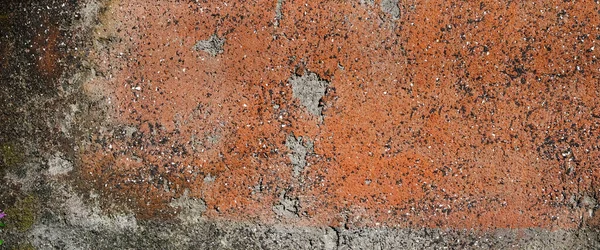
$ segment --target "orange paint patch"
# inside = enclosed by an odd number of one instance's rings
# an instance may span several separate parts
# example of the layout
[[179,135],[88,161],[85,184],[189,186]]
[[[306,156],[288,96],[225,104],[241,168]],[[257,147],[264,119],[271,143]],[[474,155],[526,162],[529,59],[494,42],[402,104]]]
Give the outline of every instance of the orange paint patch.
[[[377,7],[362,6],[356,1],[284,1],[281,10],[283,17],[275,27],[275,1],[199,3],[124,1],[111,6],[107,18],[115,20],[109,33],[119,42],[94,52],[99,68],[107,78],[102,80],[113,106],[114,128],[96,133],[81,157],[81,175],[104,193],[130,201],[142,218],[173,215],[168,203],[188,190],[191,196],[204,199],[208,207],[206,216],[240,220],[285,221],[306,225],[326,225],[475,228],[577,228],[585,211],[575,204],[584,195],[596,195],[598,176],[598,101],[597,50],[589,50],[596,42],[594,23],[600,21],[593,9],[562,2],[492,4],[488,3],[401,3],[401,19],[392,21]],[[320,101],[323,117],[310,114],[293,92],[289,77],[314,72],[329,85]],[[308,139],[315,145],[305,155],[306,165],[299,177],[295,177],[286,138],[291,134]],[[282,193],[299,201],[298,217],[280,218],[272,208],[281,201]],[[214,35],[225,40],[222,53],[212,54],[192,49],[198,42]],[[560,18],[563,9],[570,18]]]

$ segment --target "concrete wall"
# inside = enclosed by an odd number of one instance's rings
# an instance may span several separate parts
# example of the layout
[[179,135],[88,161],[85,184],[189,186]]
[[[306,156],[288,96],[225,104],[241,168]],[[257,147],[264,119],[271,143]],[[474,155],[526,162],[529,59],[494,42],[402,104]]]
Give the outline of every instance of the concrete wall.
[[0,125],[1,166],[0,208],[8,213],[0,237],[8,248],[80,248],[321,249],[524,248],[528,249],[599,248],[597,215],[600,171],[598,92],[600,88],[597,44],[600,39],[598,3],[551,1],[534,2],[394,1],[221,1],[51,0],[45,1],[9,1],[0,7]]

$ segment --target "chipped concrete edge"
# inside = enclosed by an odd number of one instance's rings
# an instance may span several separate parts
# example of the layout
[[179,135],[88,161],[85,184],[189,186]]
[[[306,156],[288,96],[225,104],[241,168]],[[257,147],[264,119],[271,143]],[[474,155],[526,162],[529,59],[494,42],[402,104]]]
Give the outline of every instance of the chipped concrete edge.
[[292,85],[293,97],[296,98],[307,111],[309,113],[319,118],[319,121],[323,122],[323,108],[321,104],[321,100],[327,93],[327,89],[331,83],[324,80],[319,77],[316,73],[310,72],[306,72],[302,75],[292,75],[287,81]]

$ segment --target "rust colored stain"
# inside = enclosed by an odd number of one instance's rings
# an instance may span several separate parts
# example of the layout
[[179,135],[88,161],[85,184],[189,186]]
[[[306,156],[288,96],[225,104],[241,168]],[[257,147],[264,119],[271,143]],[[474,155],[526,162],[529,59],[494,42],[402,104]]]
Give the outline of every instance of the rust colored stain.
[[[355,1],[284,1],[279,8],[276,1],[192,1],[114,1],[106,13],[107,23],[99,28],[99,40],[105,42],[92,55],[104,77],[91,81],[113,107],[111,121],[115,128],[96,131],[81,155],[81,176],[108,197],[129,203],[142,219],[175,214],[167,204],[188,190],[190,196],[203,199],[208,208],[204,216],[240,220],[282,221],[301,225],[433,227],[452,228],[574,228],[586,220],[597,221],[580,202],[585,197],[598,197],[600,123],[598,43],[600,39],[598,5],[592,1],[577,4],[561,1],[500,2],[488,1],[399,1],[400,18],[382,12],[377,0],[373,6]],[[290,79],[313,73],[328,84],[320,102],[321,115],[310,112],[294,94]],[[313,144],[299,157],[306,163],[298,176],[294,175],[293,152],[286,142],[291,135]],[[209,53],[196,46],[199,41],[209,41],[213,37],[225,40],[221,51]],[[295,216],[282,216],[272,208],[289,200],[296,201]]]
[[[11,46],[8,42],[4,42],[0,44],[0,74],[4,75],[7,70],[10,61],[9,60],[9,54],[11,50]],[[2,33],[6,33],[10,32],[11,22],[12,21],[9,14],[7,14],[7,11],[2,8],[0,8],[0,32]]]
[[[26,42],[29,46],[26,47],[24,52],[29,55],[30,60],[34,70],[33,74],[41,81],[47,82],[52,84],[56,87],[59,78],[63,72],[63,67],[64,61],[70,53],[64,49],[69,41],[65,30],[61,31],[58,14],[53,13],[54,10],[46,12],[41,11],[36,20],[30,20],[28,25],[34,26],[32,33],[27,35],[31,37]],[[37,6],[30,8],[40,8]],[[48,8],[47,6],[41,8]],[[15,16],[10,18],[15,18]]]
[[[62,73],[60,69],[59,64],[61,57],[57,49],[59,37],[60,35],[58,27],[54,26],[46,26],[46,30],[40,30],[37,36],[34,37],[32,45],[33,50],[37,56],[36,67],[39,74],[52,80],[56,80],[60,75]],[[45,23],[48,25],[48,22]]]

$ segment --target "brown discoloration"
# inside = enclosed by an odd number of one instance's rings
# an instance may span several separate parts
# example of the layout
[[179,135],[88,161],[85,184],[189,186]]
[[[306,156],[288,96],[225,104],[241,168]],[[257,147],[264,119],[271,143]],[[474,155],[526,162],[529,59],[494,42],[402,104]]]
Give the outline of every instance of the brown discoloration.
[[62,67],[59,66],[60,61],[65,57],[60,55],[57,47],[58,45],[60,33],[58,27],[54,26],[49,26],[48,20],[43,27],[46,30],[40,30],[37,36],[34,37],[32,44],[32,48],[37,57],[36,65],[37,73],[45,77],[49,78],[49,82],[56,81],[62,72],[61,71]]
[[[361,6],[358,1],[286,1],[280,8],[284,16],[274,25],[276,1],[199,3],[126,1],[114,4],[109,10],[114,30],[107,33],[119,42],[92,52],[105,77],[100,79],[114,108],[111,132],[97,132],[81,156],[80,174],[101,191],[133,204],[141,218],[172,214],[167,203],[188,189],[190,196],[204,199],[208,209],[204,216],[242,220],[257,219],[268,222],[280,219],[302,224],[323,225],[476,228],[573,228],[580,225],[582,209],[572,207],[567,198],[587,191],[597,195],[599,173],[596,164],[600,156],[597,133],[599,127],[597,56],[597,5],[546,1],[537,3],[414,2],[400,1],[402,14],[398,20],[383,19],[379,9]],[[330,84],[321,101],[323,121],[309,113],[293,95],[289,77],[311,71]],[[307,156],[307,165],[298,178],[294,177],[285,141],[290,133],[314,141],[314,153]],[[300,200],[299,218],[280,218],[272,211],[282,191]],[[211,55],[192,49],[197,42],[214,36],[226,39],[222,54]],[[115,128],[125,125],[138,128],[130,138]],[[204,181],[208,175],[215,181]]]
[[[21,1],[7,0],[0,8],[0,31],[4,39],[0,45],[0,72],[6,84],[15,84],[10,80],[17,72],[25,74],[21,76],[28,81],[27,88],[31,89],[31,94],[39,93],[54,94],[58,92],[60,88],[59,80],[67,66],[67,61],[73,61],[73,55],[79,52],[71,50],[76,47],[70,33],[66,28],[72,20],[64,17],[69,10],[73,10],[76,3],[72,2],[61,4],[60,8],[46,1]],[[26,17],[28,11],[38,12],[34,17]],[[18,41],[10,39],[14,37],[19,37]],[[66,12],[61,12],[63,8]]]
[[[9,52],[11,51],[11,47],[9,43],[7,42],[3,42],[5,43],[0,44],[0,74],[2,75],[7,74],[3,71],[6,71],[9,63]],[[11,25],[10,24],[12,20],[6,10],[0,9],[0,32],[4,33],[9,31]]]

